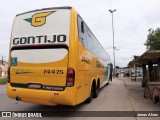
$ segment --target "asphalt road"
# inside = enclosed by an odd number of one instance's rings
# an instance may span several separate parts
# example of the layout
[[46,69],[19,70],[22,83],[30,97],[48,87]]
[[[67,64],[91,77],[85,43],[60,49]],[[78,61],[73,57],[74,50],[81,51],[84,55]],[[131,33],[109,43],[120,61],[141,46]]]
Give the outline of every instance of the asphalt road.
[[[124,81],[116,79],[113,79],[113,83],[112,81],[110,84],[105,86],[100,90],[98,98],[93,99],[93,101],[89,104],[83,103],[74,107],[66,106],[60,106],[62,105],[54,106],[48,106],[33,104],[28,103],[18,102],[15,100],[8,98],[6,94],[6,85],[0,85],[0,111],[52,111],[56,110],[75,111],[134,111],[134,107],[132,102],[131,97],[128,90],[125,86]],[[98,118],[96,117],[53,117],[57,120],[61,120],[65,119],[70,120],[82,120],[80,119],[86,120],[95,119],[95,120]],[[121,118],[113,117],[107,117],[107,120],[131,120],[135,120],[138,118],[134,117],[119,117]],[[53,119],[53,118],[49,117],[45,118],[22,118],[26,120],[28,119],[30,120],[33,119]],[[101,120],[106,120],[106,117],[99,117],[98,119]],[[17,120],[17,118],[10,118],[13,119]],[[10,119],[8,118],[2,118],[5,119]],[[61,113],[62,115],[64,114],[62,113]]]

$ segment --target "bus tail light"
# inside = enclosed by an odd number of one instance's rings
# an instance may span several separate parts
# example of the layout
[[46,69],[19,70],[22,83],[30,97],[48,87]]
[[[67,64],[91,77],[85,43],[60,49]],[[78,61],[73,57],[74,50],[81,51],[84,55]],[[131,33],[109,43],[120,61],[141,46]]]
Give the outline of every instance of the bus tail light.
[[10,67],[8,67],[8,84],[10,81]]
[[75,78],[75,72],[73,68],[68,68],[67,70],[67,74],[66,85],[67,87],[71,87],[74,86]]

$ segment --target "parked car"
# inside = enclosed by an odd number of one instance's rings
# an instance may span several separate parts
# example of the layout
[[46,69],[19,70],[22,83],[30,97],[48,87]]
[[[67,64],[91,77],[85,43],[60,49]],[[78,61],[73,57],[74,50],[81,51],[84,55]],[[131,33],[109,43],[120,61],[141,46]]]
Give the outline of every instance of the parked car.
[[132,76],[135,76],[136,74],[136,77],[141,77],[142,76],[142,72],[140,71],[136,71],[134,72],[136,73],[132,72]]

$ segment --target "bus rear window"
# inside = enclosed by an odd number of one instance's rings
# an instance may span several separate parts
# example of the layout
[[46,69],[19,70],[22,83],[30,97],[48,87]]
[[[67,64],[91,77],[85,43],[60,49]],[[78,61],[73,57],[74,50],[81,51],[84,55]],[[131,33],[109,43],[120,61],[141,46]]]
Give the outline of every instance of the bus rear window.
[[29,63],[42,63],[55,62],[63,59],[67,55],[68,51],[65,47],[38,47],[34,46],[36,47],[32,47],[28,49],[28,48],[23,47],[15,48],[11,50],[11,54],[12,58],[16,58],[18,62]]

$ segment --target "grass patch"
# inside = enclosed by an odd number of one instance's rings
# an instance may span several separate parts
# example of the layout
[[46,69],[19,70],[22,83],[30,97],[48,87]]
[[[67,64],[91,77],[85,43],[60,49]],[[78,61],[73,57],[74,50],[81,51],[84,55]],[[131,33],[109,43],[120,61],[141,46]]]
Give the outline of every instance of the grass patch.
[[0,84],[6,84],[8,80],[7,78],[0,78]]

